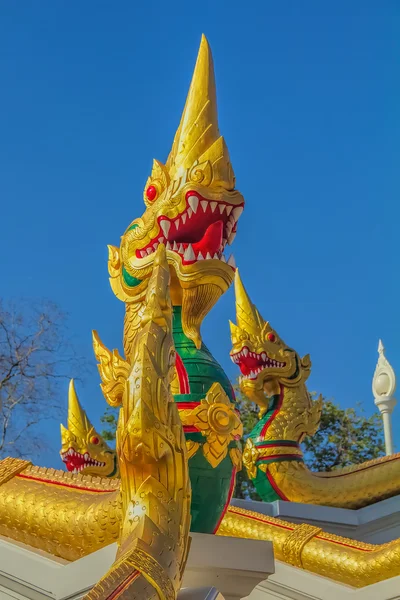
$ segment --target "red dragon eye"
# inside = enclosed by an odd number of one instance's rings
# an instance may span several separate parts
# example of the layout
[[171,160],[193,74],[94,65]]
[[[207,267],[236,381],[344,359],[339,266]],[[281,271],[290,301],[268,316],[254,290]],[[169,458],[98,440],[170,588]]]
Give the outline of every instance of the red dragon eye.
[[97,436],[93,436],[92,438],[91,436],[90,442],[95,445],[99,444],[99,438]]
[[147,188],[146,192],[146,196],[150,201],[154,201],[157,195],[157,190],[155,186],[151,185]]
[[268,333],[267,335],[267,339],[271,342],[275,342],[276,338],[275,334],[271,333]]

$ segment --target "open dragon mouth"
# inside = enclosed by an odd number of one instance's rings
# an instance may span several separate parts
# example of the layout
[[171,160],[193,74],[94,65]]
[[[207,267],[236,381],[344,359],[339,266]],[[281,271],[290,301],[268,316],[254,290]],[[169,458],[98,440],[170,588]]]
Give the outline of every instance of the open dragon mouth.
[[144,247],[136,250],[136,258],[143,258],[155,251],[160,243],[164,243],[167,250],[173,251],[180,255],[183,265],[191,264],[203,260],[217,259],[227,263],[233,269],[237,268],[232,255],[227,261],[223,253],[227,243],[232,244],[236,234],[237,222],[243,210],[243,204],[236,206],[223,201],[212,201],[204,198],[196,192],[190,190],[186,195],[186,209],[172,220],[162,215],[157,218],[160,229],[158,237],[153,239]]
[[260,354],[251,352],[247,346],[244,346],[240,352],[231,354],[231,358],[234,363],[238,365],[243,376],[242,379],[256,379],[258,374],[266,368],[282,368],[286,366],[286,363],[271,359],[264,351]]
[[69,448],[68,451],[64,452],[61,456],[64,463],[65,463],[66,467],[69,472],[79,473],[83,469],[89,466],[93,466],[104,467],[106,463],[92,459],[88,453],[83,454],[76,452],[73,448]]

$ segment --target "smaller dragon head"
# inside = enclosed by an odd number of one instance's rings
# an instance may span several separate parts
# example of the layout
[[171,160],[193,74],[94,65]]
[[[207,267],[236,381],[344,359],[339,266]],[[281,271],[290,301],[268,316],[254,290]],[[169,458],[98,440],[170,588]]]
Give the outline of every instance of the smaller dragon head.
[[237,326],[230,321],[232,345],[232,349],[230,355],[233,362],[239,366],[241,372],[240,383],[240,388],[247,397],[262,407],[266,406],[266,398],[278,393],[281,383],[287,387],[292,387],[307,379],[311,366],[309,355],[301,359],[295,351],[287,346],[277,333],[261,315],[250,299],[244,287],[237,270],[235,276],[236,315]]
[[60,453],[61,458],[65,464],[68,471],[76,473],[81,473],[93,475],[101,477],[116,477],[118,474],[117,460],[115,451],[111,449],[90,422],[78,399],[73,380],[71,380],[69,385],[68,410],[68,429],[61,425],[61,439],[62,445]]

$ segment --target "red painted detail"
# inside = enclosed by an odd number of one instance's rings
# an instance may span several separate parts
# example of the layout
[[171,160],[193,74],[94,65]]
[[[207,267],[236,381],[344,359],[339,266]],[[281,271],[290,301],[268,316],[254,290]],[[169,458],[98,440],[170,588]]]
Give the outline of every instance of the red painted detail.
[[268,480],[271,486],[279,497],[283,500],[285,501],[289,501],[289,500],[285,495],[279,488],[276,483],[271,474],[267,471],[266,474]]
[[157,190],[155,186],[151,185],[147,188],[146,192],[146,196],[150,201],[154,201],[157,195]]
[[[265,519],[261,514],[257,517],[253,516],[246,513],[243,513],[231,506],[229,509],[229,513],[236,514],[240,516],[243,516],[247,519],[253,520],[270,525],[274,527],[282,528],[291,531],[293,531],[294,528],[280,524],[281,523],[272,522],[265,517]],[[315,538],[318,539],[339,545],[367,552],[371,552],[374,550],[373,548],[369,549],[361,548],[354,544],[355,545],[345,543],[330,539],[320,535],[316,535]]]
[[179,394],[190,394],[190,386],[188,374],[181,357],[177,352],[176,357],[176,361],[175,365],[178,376],[179,386]]
[[176,405],[177,403],[178,410],[186,410],[195,408],[200,405],[200,402],[177,402]]
[[276,338],[275,334],[271,333],[268,333],[267,335],[267,339],[272,342],[275,342]]
[[280,458],[289,459],[294,459],[292,458],[298,459],[300,458],[298,454],[272,454],[265,457],[259,458],[258,457],[257,462],[266,461],[268,461],[272,459]]
[[184,425],[183,427],[184,433],[195,433],[200,431],[199,429],[194,426],[189,426],[191,425],[186,426]]
[[372,552],[377,549],[375,548],[369,548],[371,549],[362,548],[358,546],[353,544],[349,544],[341,542],[318,535],[316,535],[315,538],[318,539],[331,543],[347,547],[361,551],[366,552]]
[[71,489],[75,489],[79,491],[85,491],[95,493],[108,493],[118,491],[115,489],[95,489],[87,487],[79,486],[63,482],[59,482],[45,479],[37,477],[26,475],[22,473],[15,476],[17,477],[34,481],[41,483],[63,487],[69,488]]
[[93,436],[90,441],[91,443],[95,445],[99,444],[99,438],[97,436]]
[[224,507],[217,524],[213,532],[215,534],[220,526],[221,522],[227,511],[234,491],[236,476],[236,468],[234,467],[232,471],[232,473],[228,495],[228,497]]
[[264,425],[264,426],[261,432],[260,437],[263,437],[271,424],[279,412],[281,408],[283,401],[283,386],[284,385],[280,384],[280,394],[277,408],[274,411],[271,416]]
[[120,596],[128,587],[128,586],[132,584],[134,580],[138,578],[140,576],[140,572],[136,570],[135,570],[127,576],[111,593],[108,597],[107,595],[107,600],[114,600]]
[[285,526],[277,523],[276,522],[272,522],[266,518],[263,518],[261,513],[259,517],[255,517],[255,516],[240,512],[240,508],[239,510],[235,510],[235,507],[229,507],[229,513],[231,513],[236,514],[240,516],[244,516],[247,519],[258,521],[266,524],[285,529],[291,531],[293,531],[294,527]]

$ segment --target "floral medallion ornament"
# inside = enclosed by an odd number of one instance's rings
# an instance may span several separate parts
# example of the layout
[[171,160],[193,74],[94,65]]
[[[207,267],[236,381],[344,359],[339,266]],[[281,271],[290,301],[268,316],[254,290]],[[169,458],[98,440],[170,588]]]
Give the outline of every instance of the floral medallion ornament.
[[243,427],[238,413],[235,409],[235,405],[231,403],[220,383],[217,382],[212,385],[207,394],[205,399],[201,400],[200,405],[192,411],[191,418],[193,425],[199,429],[204,437],[206,437],[206,442],[203,446],[203,451],[204,455],[213,468],[217,467],[220,463],[227,455],[230,442],[241,439],[243,432]]

